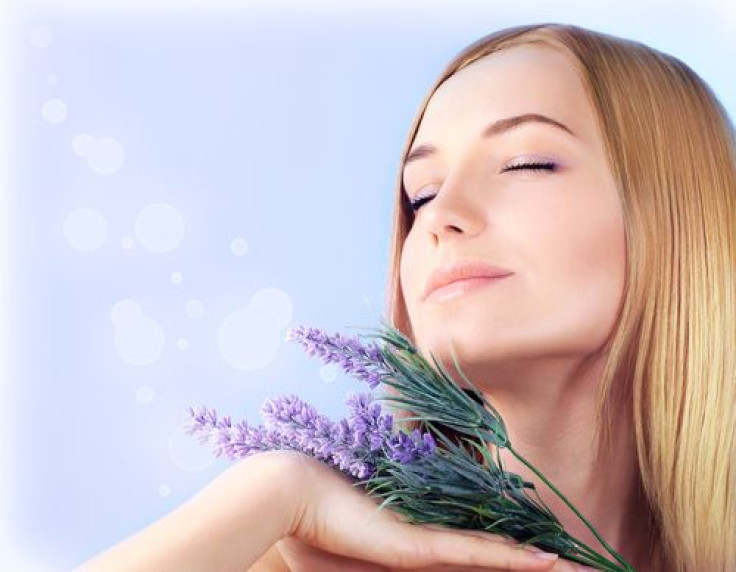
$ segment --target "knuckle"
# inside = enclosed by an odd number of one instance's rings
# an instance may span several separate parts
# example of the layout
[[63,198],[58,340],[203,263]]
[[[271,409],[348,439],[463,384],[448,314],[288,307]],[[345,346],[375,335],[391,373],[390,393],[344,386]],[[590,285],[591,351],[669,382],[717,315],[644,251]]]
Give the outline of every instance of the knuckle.
[[436,539],[411,525],[405,525],[410,527],[408,541],[400,540],[401,547],[397,552],[397,566],[402,569],[412,569],[417,570],[425,566],[437,563],[442,560],[442,550]]
[[435,561],[435,556],[434,549],[431,542],[422,541],[421,539],[414,537],[411,541],[407,543],[398,551],[397,564],[401,569],[417,569],[425,565],[430,564]]

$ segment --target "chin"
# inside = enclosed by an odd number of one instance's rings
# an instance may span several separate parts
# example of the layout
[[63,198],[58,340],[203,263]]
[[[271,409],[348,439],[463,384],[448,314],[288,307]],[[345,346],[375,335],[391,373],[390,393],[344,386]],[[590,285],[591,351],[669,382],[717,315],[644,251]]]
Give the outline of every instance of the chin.
[[431,354],[447,373],[461,385],[467,385],[460,374],[456,370],[453,358],[453,353],[458,366],[467,377],[475,384],[474,376],[478,375],[482,369],[486,371],[493,361],[494,348],[488,347],[489,343],[481,344],[474,343],[470,340],[466,340],[462,337],[453,336],[451,339],[445,330],[436,338],[428,341],[417,348],[430,364],[434,365]]
[[525,368],[529,367],[529,361],[533,354],[529,353],[530,348],[520,340],[513,341],[510,335],[489,340],[487,334],[483,336],[467,330],[463,335],[452,335],[446,329],[430,338],[422,337],[423,343],[416,346],[418,350],[430,364],[434,365],[430,353],[452,379],[462,387],[469,387],[461,374],[456,370],[453,358],[453,354],[462,373],[480,390],[490,389],[492,385],[503,384],[505,379],[512,383]]

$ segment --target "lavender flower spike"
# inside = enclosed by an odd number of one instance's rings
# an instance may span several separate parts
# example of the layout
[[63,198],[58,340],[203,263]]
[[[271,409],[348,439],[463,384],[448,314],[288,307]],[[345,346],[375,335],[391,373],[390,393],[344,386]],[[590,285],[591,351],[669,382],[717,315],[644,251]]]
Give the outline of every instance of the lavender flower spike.
[[314,406],[305,402],[295,395],[289,395],[267,400],[261,407],[261,414],[266,420],[267,427],[279,432],[284,438],[289,440],[294,447],[321,460],[329,460],[334,445],[333,438],[333,422],[326,416],[318,413]]
[[393,417],[389,414],[383,414],[380,404],[375,401],[371,393],[349,394],[346,402],[351,410],[350,422],[354,433],[354,446],[364,451],[368,451],[371,456],[384,456],[401,463],[411,463],[419,459],[429,457],[435,454],[437,447],[436,441],[428,431],[423,433],[415,428],[410,435],[401,431],[393,432]]
[[[325,363],[337,363],[347,373],[368,383],[371,389],[375,389],[381,381],[382,377],[381,370],[388,370],[380,350],[375,343],[366,345],[361,342],[358,337],[348,337],[340,334],[330,335],[317,328],[300,326],[287,331],[286,341],[297,341],[302,344],[307,354],[311,356],[316,355]],[[379,371],[372,371],[368,368],[376,369]]]
[[257,452],[278,449],[295,449],[292,443],[277,431],[260,426],[250,427],[246,421],[242,421],[233,426],[228,415],[218,421],[217,410],[204,407],[192,408],[188,409],[189,418],[184,426],[184,430],[187,434],[195,436],[201,445],[207,443],[214,445],[214,453],[216,457],[224,456],[231,460],[245,458]]

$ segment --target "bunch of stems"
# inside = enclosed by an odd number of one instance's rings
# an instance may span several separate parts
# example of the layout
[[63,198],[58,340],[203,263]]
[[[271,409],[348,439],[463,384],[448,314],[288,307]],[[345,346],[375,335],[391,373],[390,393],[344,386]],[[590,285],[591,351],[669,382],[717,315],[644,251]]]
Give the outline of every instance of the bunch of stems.
[[[401,332],[384,323],[383,329],[369,336],[383,340],[379,361],[373,357],[374,372],[381,384],[396,389],[399,395],[384,394],[377,399],[396,403],[416,415],[403,420],[417,420],[436,437],[441,445],[433,456],[421,458],[411,463],[402,463],[384,457],[371,476],[358,482],[371,495],[383,499],[380,508],[390,506],[411,522],[436,524],[452,528],[481,530],[512,538],[524,544],[531,544],[572,561],[601,570],[614,571],[634,571],[633,567],[607,543],[580,511],[538,470],[513,447],[500,414],[462,372],[452,350],[453,364],[471,390],[461,388],[431,354],[433,368]],[[558,519],[538,495],[534,484],[511,472],[504,470],[499,453],[504,448],[527,468],[571,509],[607,551],[610,559],[568,533]],[[448,428],[461,438],[453,440],[445,436]]]

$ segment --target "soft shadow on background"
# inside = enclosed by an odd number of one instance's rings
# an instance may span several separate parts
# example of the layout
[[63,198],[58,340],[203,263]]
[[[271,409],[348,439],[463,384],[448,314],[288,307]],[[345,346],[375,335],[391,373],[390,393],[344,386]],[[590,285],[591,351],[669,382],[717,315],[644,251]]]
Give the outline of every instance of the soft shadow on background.
[[264,399],[295,392],[332,417],[342,416],[344,395],[367,388],[284,340],[287,329],[301,324],[351,334],[375,325],[384,308],[391,208],[399,156],[414,112],[446,63],[468,43],[501,27],[540,22],[570,23],[641,41],[681,58],[709,83],[733,117],[736,109],[736,10],[723,3],[684,2],[524,3],[413,0],[388,4],[284,2],[155,3],[18,3],[5,7],[7,82],[4,114],[8,175],[3,210],[7,222],[7,370],[13,374],[5,392],[4,515],[6,522],[0,570],[66,570],[166,514],[200,490],[229,464],[182,432],[185,407],[201,404],[257,424]]

